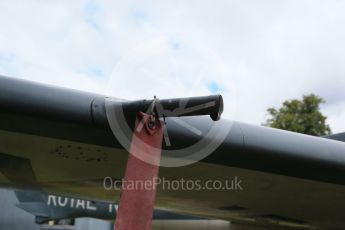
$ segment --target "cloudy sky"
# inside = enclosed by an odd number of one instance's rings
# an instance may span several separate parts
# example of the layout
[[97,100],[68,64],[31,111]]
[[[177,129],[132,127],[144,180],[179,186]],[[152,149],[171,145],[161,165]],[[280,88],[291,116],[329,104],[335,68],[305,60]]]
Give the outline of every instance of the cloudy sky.
[[273,106],[277,107],[286,99],[299,98],[304,94],[315,93],[326,99],[327,103],[321,109],[327,116],[333,132],[345,131],[345,1],[317,0],[303,1],[299,0],[275,1],[219,1],[101,1],[92,0],[80,1],[58,0],[0,0],[0,74],[125,98],[150,98],[154,95],[161,97],[179,97],[220,93],[224,95],[226,108],[225,117],[258,125],[265,121],[267,108]]

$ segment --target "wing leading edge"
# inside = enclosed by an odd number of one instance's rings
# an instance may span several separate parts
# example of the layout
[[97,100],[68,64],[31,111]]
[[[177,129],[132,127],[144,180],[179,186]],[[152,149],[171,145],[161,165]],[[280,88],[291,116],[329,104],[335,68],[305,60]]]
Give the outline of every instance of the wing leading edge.
[[[169,177],[185,177],[206,179],[213,178],[225,178],[231,174],[242,175],[249,189],[238,193],[207,191],[190,195],[185,192],[162,191],[157,203],[161,206],[193,214],[199,213],[205,216],[240,221],[268,224],[285,224],[306,227],[314,226],[329,227],[337,227],[345,225],[343,213],[345,213],[345,143],[337,141],[303,135],[262,127],[258,127],[230,121],[221,121],[224,128],[233,127],[223,143],[214,153],[195,165],[182,167],[177,174],[173,169],[162,169],[162,175]],[[107,123],[104,105],[105,96],[49,86],[0,76],[0,140],[4,143],[0,147],[0,152],[6,156],[23,157],[30,162],[40,185],[47,188],[70,194],[107,198],[112,198],[103,196],[101,188],[97,190],[91,183],[101,179],[110,174],[121,179],[126,157],[126,153],[113,135]],[[174,143],[194,142],[198,137],[186,131],[179,130],[172,122],[168,122],[169,133]],[[209,119],[197,118],[188,121],[191,125],[202,126],[210,125]],[[17,186],[22,185],[17,181],[7,177],[7,186]],[[115,173],[108,161],[117,161],[119,166]],[[77,156],[78,147],[85,149],[85,158]],[[51,161],[64,162],[64,165],[54,165]],[[83,189],[89,186],[91,191],[82,194]],[[81,168],[78,172],[73,167],[77,165]],[[112,154],[112,149],[116,149],[118,153]],[[230,207],[242,207],[234,210]],[[174,204],[168,200],[181,203]],[[180,204],[185,203],[188,208]],[[317,209],[324,209],[319,213]],[[1,166],[0,172],[5,168]]]

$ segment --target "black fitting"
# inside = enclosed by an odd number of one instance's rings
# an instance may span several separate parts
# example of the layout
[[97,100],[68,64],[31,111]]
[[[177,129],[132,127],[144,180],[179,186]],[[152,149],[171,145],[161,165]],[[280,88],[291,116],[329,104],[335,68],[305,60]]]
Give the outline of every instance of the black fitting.
[[[121,102],[124,114],[129,116],[137,114],[137,112],[147,112],[151,110],[160,117],[169,117],[192,116],[209,115],[211,119],[215,121],[219,120],[223,111],[223,100],[221,95],[213,95],[209,96],[194,97],[184,98],[180,98],[156,100],[147,100],[129,101]],[[155,107],[152,109],[152,105]]]

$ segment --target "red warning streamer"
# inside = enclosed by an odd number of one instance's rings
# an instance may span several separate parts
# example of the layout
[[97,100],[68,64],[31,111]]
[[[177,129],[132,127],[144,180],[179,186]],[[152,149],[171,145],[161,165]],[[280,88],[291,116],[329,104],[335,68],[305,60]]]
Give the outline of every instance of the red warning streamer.
[[[159,120],[154,123],[152,120],[152,116],[144,113],[139,113],[136,119],[134,133],[132,139],[126,170],[122,187],[122,191],[114,229],[119,230],[151,230],[153,212],[156,193],[156,184],[154,182],[158,177],[163,135],[163,128]],[[155,164],[151,164],[146,162],[155,162]],[[139,155],[141,159],[138,158]]]

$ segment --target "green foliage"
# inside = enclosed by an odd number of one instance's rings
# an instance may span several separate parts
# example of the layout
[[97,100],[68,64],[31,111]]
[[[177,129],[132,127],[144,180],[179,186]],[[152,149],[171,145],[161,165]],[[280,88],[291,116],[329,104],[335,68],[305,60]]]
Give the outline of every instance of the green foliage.
[[278,110],[274,108],[270,108],[267,110],[270,116],[264,125],[280,129],[301,133],[316,136],[321,136],[331,134],[331,130],[329,126],[326,122],[327,117],[323,115],[320,111],[320,104],[325,102],[322,98],[313,94],[308,95],[304,95],[302,100],[289,100],[284,102],[282,107]]

